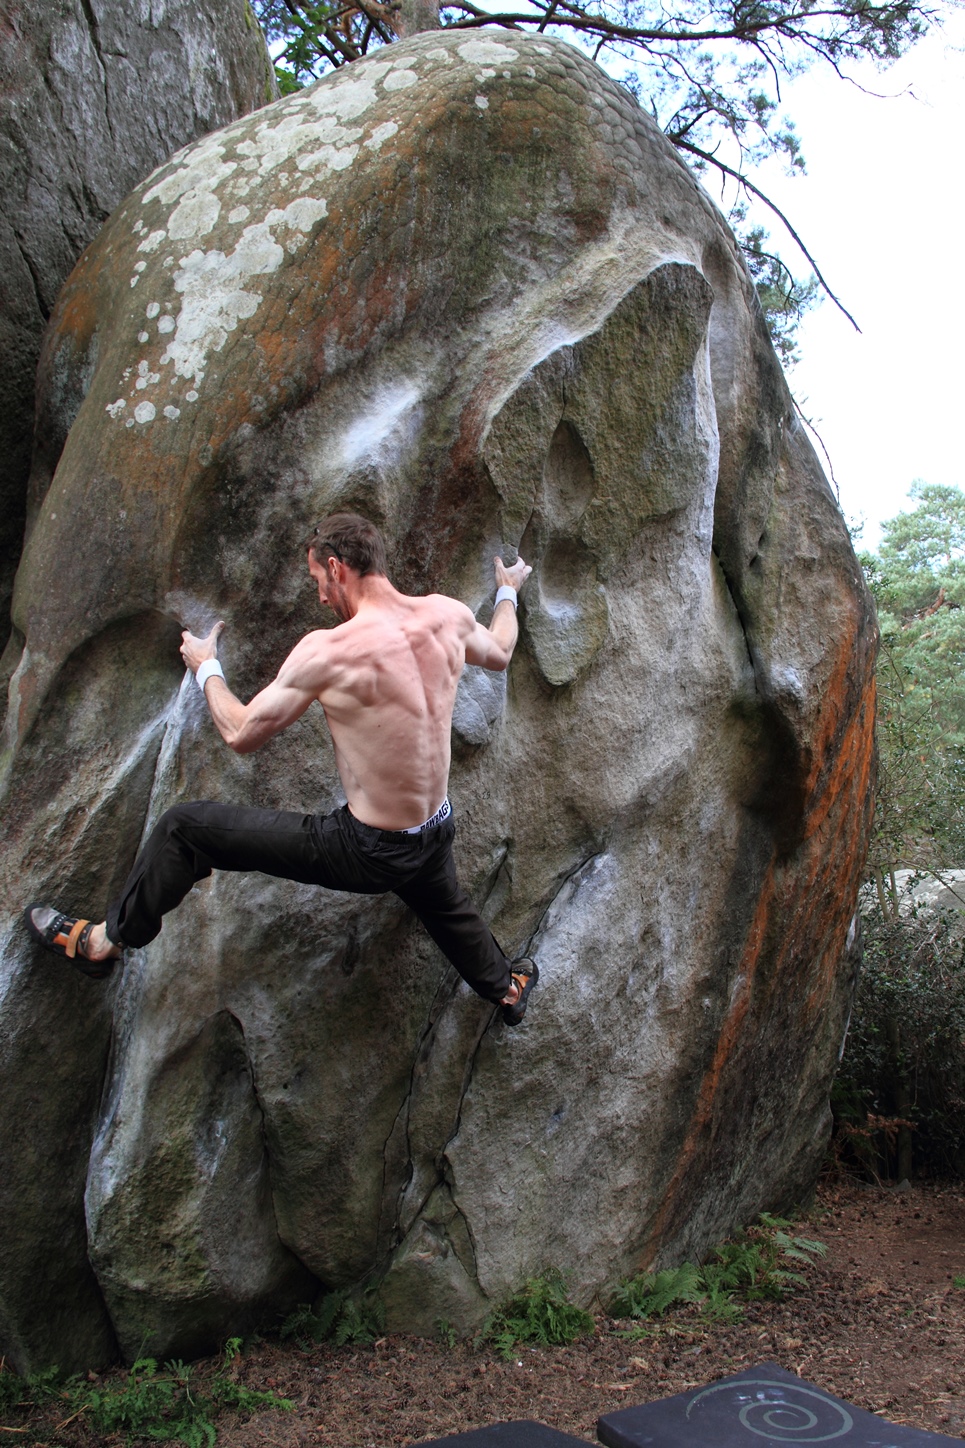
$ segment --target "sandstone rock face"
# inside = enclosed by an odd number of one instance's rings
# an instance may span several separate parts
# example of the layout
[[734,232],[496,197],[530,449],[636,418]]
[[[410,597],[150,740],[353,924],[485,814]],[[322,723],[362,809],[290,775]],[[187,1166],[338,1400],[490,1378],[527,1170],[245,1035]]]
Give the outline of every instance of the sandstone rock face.
[[278,96],[263,38],[246,0],[167,0],[120,4],[113,0],[0,0],[0,400],[0,636],[6,641],[11,585],[23,538],[25,502],[34,419],[34,385],[42,332],[63,284],[85,246],[132,187],[181,146]]
[[737,248],[721,217],[644,113],[575,49],[538,37],[439,32],[393,46],[185,150],[129,196],[76,269],[58,304],[42,363],[40,436],[55,440],[35,468],[36,516],[17,581],[14,613],[23,648],[11,685],[6,726],[7,903],[45,897],[101,915],[151,821],[174,800],[209,797],[327,811],[341,794],[320,712],[247,759],[225,751],[177,657],[178,627],[228,620],[221,650],[230,682],[247,698],[318,615],[302,540],[327,510],[355,507],[383,525],[400,587],[450,592],[489,617],[492,553],[502,543],[534,562],[509,679],[467,669],[453,727],[459,870],[508,952],[535,954],[543,976],[524,1025],[508,1030],[463,986],[394,897],[356,898],[248,875],[206,880],[106,989],[38,956],[9,907],[3,925],[4,1234],[0,1252],[5,1347],[20,1363],[90,1361],[112,1347],[186,1353],[316,1290],[378,1281],[393,1328],[468,1327],[527,1274],[562,1265],[578,1300],[589,1303],[632,1269],[697,1253],[760,1210],[799,1197],[815,1174],[828,1129],[827,1091],[847,1016],[855,903],[871,804],[874,622],[844,523],[796,418]]

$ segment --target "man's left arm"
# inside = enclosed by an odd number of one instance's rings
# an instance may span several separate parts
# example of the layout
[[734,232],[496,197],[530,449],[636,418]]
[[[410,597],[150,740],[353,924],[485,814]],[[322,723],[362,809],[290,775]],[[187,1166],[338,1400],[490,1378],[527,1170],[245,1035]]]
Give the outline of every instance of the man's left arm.
[[213,721],[229,748],[240,754],[253,752],[300,717],[317,697],[312,690],[294,682],[299,672],[291,666],[301,644],[285,662],[275,680],[257,694],[247,705],[235,696],[227,684],[217,654],[217,641],[225,626],[220,621],[203,640],[184,629],[182,636],[181,656],[201,687]]
[[510,661],[518,638],[518,627],[516,615],[516,601],[519,591],[533,570],[520,556],[512,566],[506,566],[498,555],[494,559],[497,589],[496,604],[492,620],[488,628],[477,623],[466,644],[466,662],[496,671],[506,670]]

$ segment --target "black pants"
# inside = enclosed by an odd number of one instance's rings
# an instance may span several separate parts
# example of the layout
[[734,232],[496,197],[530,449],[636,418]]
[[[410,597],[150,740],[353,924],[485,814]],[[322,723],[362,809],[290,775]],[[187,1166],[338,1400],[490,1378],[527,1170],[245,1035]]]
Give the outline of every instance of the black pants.
[[510,964],[456,878],[451,848],[455,830],[452,816],[434,828],[415,834],[375,829],[356,820],[345,806],[324,817],[205,802],[195,802],[173,807],[162,816],[137,859],[120,895],[107,913],[107,934],[115,944],[142,947],[159,934],[163,915],[178,905],[196,881],[208,877],[213,869],[251,871],[355,893],[372,894],[393,892],[414,911],[438,946],[474,991],[489,1001],[498,1002],[510,987]]

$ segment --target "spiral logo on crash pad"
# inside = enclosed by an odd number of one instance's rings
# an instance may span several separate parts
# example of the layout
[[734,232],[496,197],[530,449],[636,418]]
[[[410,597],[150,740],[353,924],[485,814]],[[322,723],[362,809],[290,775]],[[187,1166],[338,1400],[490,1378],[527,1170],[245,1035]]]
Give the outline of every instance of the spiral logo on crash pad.
[[724,1392],[736,1393],[740,1399],[747,1398],[748,1390],[767,1389],[768,1397],[758,1393],[749,1401],[744,1401],[737,1416],[742,1426],[757,1436],[790,1443],[823,1443],[843,1436],[851,1430],[854,1420],[845,1407],[817,1390],[801,1386],[780,1384],[767,1380],[744,1379],[739,1382],[724,1382],[706,1388],[693,1397],[685,1410],[688,1420],[696,1406],[713,1394]]

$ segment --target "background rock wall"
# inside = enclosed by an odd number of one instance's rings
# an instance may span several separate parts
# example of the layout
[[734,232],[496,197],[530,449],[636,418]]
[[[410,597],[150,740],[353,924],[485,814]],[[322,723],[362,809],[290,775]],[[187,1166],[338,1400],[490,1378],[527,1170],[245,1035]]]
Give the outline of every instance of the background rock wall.
[[[523,1027],[509,1031],[460,982],[399,903],[222,873],[203,883],[107,988],[36,956],[11,907],[4,916],[0,1062],[8,1122],[36,1147],[0,1184],[7,1233],[0,1256],[4,1340],[16,1362],[89,1362],[110,1349],[188,1352],[326,1287],[380,1279],[391,1325],[431,1331],[440,1316],[466,1329],[524,1276],[561,1264],[584,1302],[636,1267],[698,1253],[762,1208],[800,1197],[817,1171],[828,1126],[827,1096],[853,980],[850,930],[872,802],[873,616],[843,521],[797,420],[736,245],[720,216],[646,115],[576,50],[538,37],[448,34],[398,44],[198,143],[152,176],[119,208],[60,296],[41,365],[40,432],[57,442],[34,461],[35,518],[18,576],[13,612],[22,643],[6,713],[4,807],[11,843],[2,899],[49,898],[102,914],[152,820],[175,799],[212,797],[327,811],[342,798],[323,719],[314,711],[255,757],[237,758],[219,745],[198,692],[177,666],[178,626],[229,621],[221,649],[230,682],[247,698],[318,615],[302,541],[325,511],[354,506],[384,527],[398,586],[451,593],[489,617],[492,552],[502,543],[534,562],[509,678],[467,669],[453,726],[459,871],[508,951],[536,953],[542,982]],[[47,1308],[69,1291],[72,1335]]]
[[42,333],[59,292],[82,250],[133,186],[182,145],[278,97],[273,69],[248,0],[160,0],[114,3],[109,0],[0,0],[0,511],[0,640],[6,641],[12,581],[23,540],[26,492],[33,435],[35,377]]

